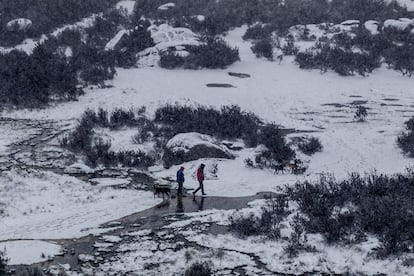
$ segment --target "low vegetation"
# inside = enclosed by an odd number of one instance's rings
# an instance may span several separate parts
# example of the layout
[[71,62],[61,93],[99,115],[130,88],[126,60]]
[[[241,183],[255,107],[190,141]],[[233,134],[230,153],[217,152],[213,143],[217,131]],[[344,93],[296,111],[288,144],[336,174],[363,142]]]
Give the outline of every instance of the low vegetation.
[[6,271],[7,261],[8,261],[5,257],[3,252],[0,251],[0,275],[6,275]]
[[411,196],[414,190],[413,182],[414,178],[414,173],[410,170],[405,174],[398,174],[390,176],[373,174],[365,176],[354,174],[347,180],[337,181],[330,177],[323,177],[316,183],[302,182],[287,190],[290,198],[299,204],[299,210],[309,218],[304,223],[306,231],[310,233],[322,233],[328,242],[341,242],[354,243],[364,240],[367,234],[372,234],[378,237],[381,243],[380,247],[377,252],[379,256],[406,252],[410,252],[413,245],[414,231],[414,219],[411,213],[411,207],[414,202]]
[[202,263],[198,262],[193,264],[185,271],[184,276],[209,276],[213,275],[212,269],[211,269],[209,264],[207,263]]
[[43,43],[37,46],[31,54],[15,50],[9,53],[0,54],[0,93],[1,97],[0,106],[5,107],[42,107],[48,105],[51,101],[62,100],[74,100],[82,91],[82,87],[89,85],[105,86],[105,81],[113,79],[116,72],[115,66],[128,68],[134,66],[137,61],[137,53],[154,45],[150,33],[147,29],[150,23],[144,20],[136,22],[137,26],[132,31],[125,35],[115,49],[109,50],[105,49],[105,44],[116,34],[118,26],[132,24],[118,11],[110,11],[97,19],[95,25],[85,30],[69,29],[64,31],[56,37],[51,36]]
[[74,131],[63,137],[60,142],[62,146],[74,152],[85,156],[88,164],[92,166],[102,165],[108,167],[122,165],[120,166],[131,167],[146,168],[154,164],[154,158],[141,151],[123,151],[115,152],[111,150],[111,141],[106,141],[99,137],[94,137],[94,128],[99,127],[117,129],[125,126],[132,127],[137,127],[143,124],[145,120],[141,115],[143,111],[135,112],[131,110],[126,111],[117,109],[110,113],[100,108],[98,112],[90,110],[85,111]]
[[[398,174],[389,176],[375,173],[364,176],[353,174],[346,180],[338,181],[332,177],[322,176],[319,181],[312,183],[307,181],[298,183],[291,187],[286,188],[286,198],[297,203],[299,212],[291,222],[293,233],[289,240],[289,245],[286,249],[289,254],[293,256],[302,250],[313,250],[306,243],[306,233],[319,233],[323,235],[328,243],[335,243],[356,244],[366,240],[367,235],[374,235],[379,239],[380,243],[376,251],[378,257],[384,257],[395,254],[412,252],[414,236],[414,218],[411,210],[414,203],[412,196],[414,189],[414,174],[411,170],[404,174]],[[286,219],[287,214],[286,210],[287,200],[281,195],[277,200],[271,199],[269,204],[264,208],[261,216],[235,217],[230,218],[230,229],[239,235],[262,235],[272,238],[280,238],[280,222]]]
[[[382,21],[391,18],[409,17],[409,13],[395,1],[390,2],[382,0],[351,0],[345,1],[339,0],[327,1],[329,0],[308,1],[296,0],[287,2],[280,0],[271,1],[249,0],[229,0],[225,1],[207,0],[195,0],[191,1],[181,0],[174,1],[175,6],[167,10],[161,10],[157,8],[166,2],[158,0],[138,0],[135,9],[135,17],[139,18],[143,16],[147,18],[167,20],[176,26],[187,27],[195,31],[210,35],[222,34],[232,28],[247,24],[253,25],[245,39],[258,39],[268,35],[274,31],[280,34],[285,33],[289,27],[300,24],[306,25],[321,22],[328,22],[339,23],[346,20],[353,19],[362,21],[371,20]],[[196,19],[194,15],[204,15],[203,20]],[[260,28],[256,22],[262,22]]]
[[414,157],[414,118],[412,118],[405,122],[405,125],[406,131],[401,133],[397,139],[397,143],[399,147],[403,150],[404,153],[411,157]]
[[368,117],[368,112],[366,107],[362,106],[357,106],[356,111],[354,117],[357,121],[362,122],[366,121],[367,115]]
[[161,53],[159,65],[164,68],[169,69],[178,68],[182,67],[186,69],[199,69],[203,68],[214,69],[220,68],[223,69],[237,61],[240,60],[239,53],[237,48],[231,48],[223,39],[216,37],[206,37],[200,46],[186,46],[186,50],[189,54],[184,56],[176,54],[174,51],[170,50]]
[[[169,139],[180,133],[196,132],[209,135],[221,139],[243,139],[246,145],[252,147],[260,144],[265,146],[266,150],[262,153],[262,157],[270,163],[274,163],[278,160],[290,160],[295,156],[295,152],[287,145],[283,133],[277,125],[271,124],[265,124],[254,114],[242,111],[239,106],[224,106],[220,109],[202,106],[194,107],[175,105],[166,105],[156,110],[154,119],[149,119],[144,114],[146,109],[142,108],[136,111],[117,109],[111,112],[101,109],[97,111],[87,110],[83,115],[74,131],[70,133],[61,139],[61,145],[74,152],[82,154],[87,158],[89,164],[93,165],[102,164],[106,166],[113,166],[117,165],[147,167],[154,163],[157,156],[150,157],[141,152],[111,152],[111,143],[95,136],[94,128],[108,128],[114,130],[125,127],[136,128],[138,132],[132,139],[137,143],[154,142],[158,152],[165,152],[169,149],[165,147]],[[168,164],[163,164],[168,167],[177,162],[168,159]],[[184,158],[180,156],[174,156],[180,160]]]
[[270,39],[264,39],[258,41],[253,45],[251,49],[252,49],[253,53],[255,53],[256,57],[263,57],[268,59],[269,60],[273,60],[273,46]]
[[351,50],[344,49],[339,46],[334,46],[324,45],[320,44],[316,49],[308,50],[304,52],[297,52],[295,59],[301,69],[319,69],[323,72],[325,72],[329,69],[334,71],[340,75],[345,76],[354,75],[355,73],[364,76],[380,66],[379,56],[374,56],[368,53],[364,53],[354,52]]
[[[29,1],[25,0],[14,0],[12,1],[2,1],[0,8],[0,36],[1,46],[13,46],[21,42],[26,38],[37,38],[44,34],[51,32],[54,29],[65,24],[70,24],[78,21],[87,16],[104,11],[117,3],[117,0],[85,0],[81,1],[75,0],[43,0],[39,1],[33,0]],[[11,30],[7,29],[7,22],[19,18],[26,18],[32,21],[32,27],[22,30]]]
[[281,236],[280,229],[281,231],[281,223],[289,213],[287,209],[288,205],[287,197],[281,194],[270,198],[267,200],[267,204],[262,208],[262,212],[260,216],[257,216],[253,214],[246,216],[240,215],[236,213],[229,217],[230,222],[229,227],[230,231],[234,232],[234,233],[243,238],[247,236],[258,235],[263,235],[272,239],[279,239]]
[[323,148],[323,147],[319,139],[315,137],[311,137],[311,138],[306,139],[303,141],[299,142],[298,147],[298,149],[302,152],[307,155],[311,155],[317,152],[321,152]]

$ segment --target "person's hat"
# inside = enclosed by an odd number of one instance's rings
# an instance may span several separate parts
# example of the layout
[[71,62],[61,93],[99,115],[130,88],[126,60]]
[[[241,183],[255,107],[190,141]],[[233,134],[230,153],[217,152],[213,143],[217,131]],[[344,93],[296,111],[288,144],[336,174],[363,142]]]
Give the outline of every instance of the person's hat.
[[200,166],[203,167],[205,167],[205,164],[202,163]]

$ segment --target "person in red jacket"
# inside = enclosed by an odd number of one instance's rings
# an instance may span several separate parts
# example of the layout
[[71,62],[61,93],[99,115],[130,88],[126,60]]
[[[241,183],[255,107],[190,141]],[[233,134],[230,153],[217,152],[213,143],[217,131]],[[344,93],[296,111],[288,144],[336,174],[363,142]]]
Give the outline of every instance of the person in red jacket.
[[193,198],[197,192],[201,189],[202,194],[203,196],[206,195],[204,191],[203,182],[205,177],[204,176],[204,169],[205,165],[203,164],[201,164],[199,168],[197,170],[197,179],[199,183],[199,187],[193,192]]

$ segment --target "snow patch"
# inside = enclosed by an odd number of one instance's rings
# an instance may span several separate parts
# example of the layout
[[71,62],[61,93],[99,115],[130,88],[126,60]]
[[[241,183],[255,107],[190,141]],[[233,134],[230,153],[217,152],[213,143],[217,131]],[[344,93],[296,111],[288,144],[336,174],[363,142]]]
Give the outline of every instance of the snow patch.
[[120,30],[105,46],[105,50],[114,50],[115,48],[124,36],[125,35],[129,34],[129,31],[127,30]]
[[215,148],[221,151],[227,151],[227,150],[217,145],[215,139],[211,136],[194,132],[188,133],[182,133],[178,134],[172,138],[167,142],[166,147],[170,149],[174,152],[183,151],[187,153],[190,149],[194,147],[199,145],[203,145],[211,148]]
[[391,27],[401,31],[403,31],[412,26],[413,26],[413,20],[411,19],[405,18],[401,18],[399,19],[389,19],[385,21],[384,22],[384,28]]
[[88,166],[83,163],[77,162],[79,163],[75,163],[66,168],[65,169],[65,173],[74,174],[89,174],[94,172],[95,171]]
[[169,2],[171,3],[167,3],[162,5],[158,7],[158,10],[167,10],[171,9],[175,7],[175,3]]
[[379,29],[378,31],[379,26],[379,22],[373,20],[369,20],[364,23],[365,28],[373,35],[375,35],[379,33]]
[[61,246],[50,242],[39,241],[33,240],[19,240],[15,241],[0,242],[0,251],[5,251],[5,257],[9,259],[8,265],[28,265],[48,260],[51,257],[60,253],[61,249]]
[[7,24],[6,27],[9,31],[14,31],[18,30],[23,31],[27,30],[32,26],[32,22],[30,19],[24,18],[20,18],[9,21]]
[[126,10],[128,15],[132,15],[134,12],[134,8],[136,1],[132,0],[123,0],[125,1],[121,1],[116,4],[116,8],[118,9],[122,9]]

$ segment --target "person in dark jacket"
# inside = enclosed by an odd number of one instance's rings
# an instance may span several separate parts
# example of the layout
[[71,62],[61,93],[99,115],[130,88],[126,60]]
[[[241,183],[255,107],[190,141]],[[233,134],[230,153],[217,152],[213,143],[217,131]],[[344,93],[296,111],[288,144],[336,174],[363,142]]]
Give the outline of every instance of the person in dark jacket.
[[199,187],[193,192],[193,198],[197,192],[201,189],[202,194],[203,196],[206,195],[204,191],[203,182],[205,177],[204,174],[204,169],[205,165],[203,164],[201,164],[197,171],[197,179],[199,183]]
[[177,178],[176,180],[178,184],[177,195],[178,196],[182,196],[183,194],[183,184],[185,180],[184,175],[184,167],[182,166],[177,172]]

